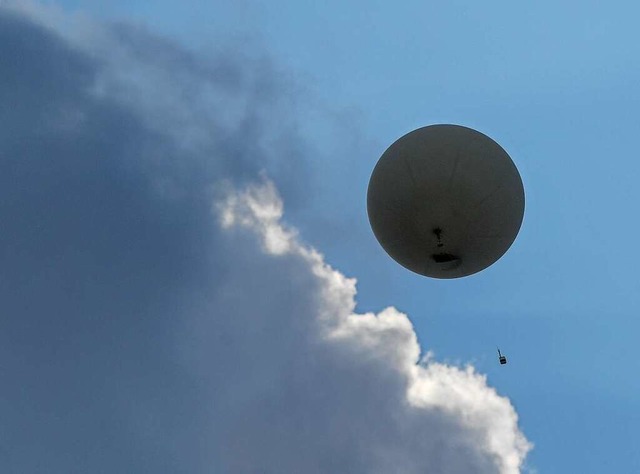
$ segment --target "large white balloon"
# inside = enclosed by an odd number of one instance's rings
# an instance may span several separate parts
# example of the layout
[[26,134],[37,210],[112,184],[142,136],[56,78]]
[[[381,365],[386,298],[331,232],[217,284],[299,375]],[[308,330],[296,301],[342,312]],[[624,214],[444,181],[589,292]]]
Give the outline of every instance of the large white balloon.
[[400,138],[385,151],[373,171],[368,188],[367,205],[369,218],[374,234],[387,253],[401,265],[421,275],[445,279],[463,277],[483,270],[499,259],[508,249],[516,238],[523,219],[525,202],[523,185],[517,169],[507,153],[494,141],[480,132],[458,125],[432,125],[412,131]]

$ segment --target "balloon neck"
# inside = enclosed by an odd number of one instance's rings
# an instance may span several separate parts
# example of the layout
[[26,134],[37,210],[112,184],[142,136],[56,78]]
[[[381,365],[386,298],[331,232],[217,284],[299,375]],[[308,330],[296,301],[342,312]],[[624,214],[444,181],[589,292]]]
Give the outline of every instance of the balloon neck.
[[442,270],[452,270],[458,267],[461,263],[461,259],[458,257],[449,253],[443,253],[432,254],[431,257],[435,263],[439,265]]

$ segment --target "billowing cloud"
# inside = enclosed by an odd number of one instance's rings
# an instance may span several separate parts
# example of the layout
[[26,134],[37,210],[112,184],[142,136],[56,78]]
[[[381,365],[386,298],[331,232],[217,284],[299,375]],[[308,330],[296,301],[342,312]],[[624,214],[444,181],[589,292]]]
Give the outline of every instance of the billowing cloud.
[[0,93],[2,97],[0,143],[1,298],[5,315],[0,320],[1,395],[0,400],[0,467],[3,472],[331,473],[519,473],[530,445],[519,430],[515,410],[472,369],[443,365],[429,358],[419,363],[420,348],[409,318],[391,307],[376,314],[356,314],[356,282],[327,265],[322,255],[283,222],[284,203],[300,194],[299,177],[307,173],[304,142],[298,134],[285,77],[266,59],[237,52],[202,58],[137,27],[123,24],[99,24],[31,4],[18,4],[0,10]]
[[[216,207],[223,228],[234,234],[243,229],[254,235],[264,254],[290,263],[273,263],[279,274],[264,275],[258,287],[269,288],[273,286],[297,289],[290,304],[305,300],[304,293],[311,293],[303,311],[285,311],[284,327],[306,326],[304,331],[281,347],[283,336],[275,335],[255,345],[269,348],[268,353],[284,352],[282,359],[301,358],[304,364],[288,363],[276,370],[266,367],[261,372],[270,374],[287,390],[273,392],[278,404],[253,414],[251,419],[261,427],[258,441],[248,452],[262,446],[280,462],[281,472],[325,472],[346,469],[336,465],[325,464],[332,453],[349,452],[348,472],[378,473],[397,472],[410,473],[427,471],[437,473],[490,472],[517,473],[530,446],[517,427],[517,415],[507,399],[500,397],[472,367],[462,369],[438,363],[428,358],[419,364],[420,349],[411,323],[407,316],[390,307],[377,314],[355,314],[355,282],[328,266],[317,251],[302,244],[294,231],[281,224],[283,205],[273,185],[267,181],[230,195]],[[272,436],[271,418],[275,415],[277,419],[296,420],[284,433],[276,430]],[[247,472],[262,469],[260,455],[254,460],[241,456]],[[237,295],[225,305],[232,315],[236,306],[244,295]],[[268,317],[272,311],[263,311],[263,301],[251,313]],[[307,281],[303,290],[288,282],[302,277]],[[264,400],[259,394],[250,401],[260,406]],[[307,438],[301,438],[310,428],[314,432]]]

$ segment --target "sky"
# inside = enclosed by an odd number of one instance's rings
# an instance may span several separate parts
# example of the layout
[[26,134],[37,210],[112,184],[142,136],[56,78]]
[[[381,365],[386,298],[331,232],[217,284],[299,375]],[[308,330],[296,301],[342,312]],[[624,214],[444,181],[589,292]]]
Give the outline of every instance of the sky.
[[[636,336],[639,297],[636,275],[637,201],[640,51],[634,20],[639,10],[629,2],[538,2],[533,6],[504,2],[351,2],[257,1],[116,2],[79,1],[39,2],[0,1],[0,222],[0,293],[3,304],[0,325],[0,471],[10,473],[126,472],[191,473],[595,473],[640,471],[640,408]],[[409,272],[389,258],[374,239],[366,215],[366,188],[377,159],[394,140],[415,128],[435,123],[454,123],[475,128],[496,140],[511,156],[525,183],[526,211],[520,234],[507,254],[484,272],[457,280],[432,280]],[[496,345],[510,358],[507,366],[497,364]]]

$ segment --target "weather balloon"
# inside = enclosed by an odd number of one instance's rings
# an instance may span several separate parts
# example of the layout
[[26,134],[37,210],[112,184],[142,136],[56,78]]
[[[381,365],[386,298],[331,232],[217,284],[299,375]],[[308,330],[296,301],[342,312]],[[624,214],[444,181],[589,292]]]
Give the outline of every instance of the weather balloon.
[[367,197],[367,209],[372,230],[384,250],[397,262],[413,272],[433,278],[448,279],[468,276],[489,267],[507,251],[517,236],[523,219],[525,202],[523,185],[518,170],[505,150],[489,137],[473,129],[456,125],[431,125],[413,131],[398,139],[381,156],[371,176]]

